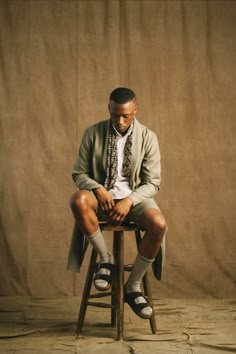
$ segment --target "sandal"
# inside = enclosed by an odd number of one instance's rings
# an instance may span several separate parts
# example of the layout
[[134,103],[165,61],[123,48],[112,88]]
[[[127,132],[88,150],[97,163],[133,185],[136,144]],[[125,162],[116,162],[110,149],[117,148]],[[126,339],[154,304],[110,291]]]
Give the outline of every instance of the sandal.
[[[152,311],[150,315],[142,313],[142,310],[148,307],[151,307],[148,302],[147,302],[145,297],[142,292],[132,292],[128,293],[124,293],[124,301],[129,304],[129,305],[136,314],[140,317],[144,319],[150,319],[152,315]],[[139,304],[136,300],[140,297],[143,297],[145,301],[146,302],[139,302]]]
[[[111,286],[113,270],[114,270],[114,264],[108,263],[99,263],[97,267],[96,274],[93,280],[95,288],[100,291],[104,291],[108,290]],[[103,280],[104,285],[103,285],[98,281],[97,283],[97,280]],[[106,273],[102,273],[101,270],[106,270]]]

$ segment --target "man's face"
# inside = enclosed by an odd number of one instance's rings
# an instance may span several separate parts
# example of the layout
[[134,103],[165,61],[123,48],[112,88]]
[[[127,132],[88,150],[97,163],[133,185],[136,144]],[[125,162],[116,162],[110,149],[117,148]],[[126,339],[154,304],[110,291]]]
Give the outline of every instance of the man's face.
[[110,117],[116,129],[121,135],[125,135],[126,132],[130,126],[134,118],[135,114],[137,110],[136,101],[131,101],[126,103],[120,104],[117,103],[111,100],[108,106],[109,111],[110,113]]

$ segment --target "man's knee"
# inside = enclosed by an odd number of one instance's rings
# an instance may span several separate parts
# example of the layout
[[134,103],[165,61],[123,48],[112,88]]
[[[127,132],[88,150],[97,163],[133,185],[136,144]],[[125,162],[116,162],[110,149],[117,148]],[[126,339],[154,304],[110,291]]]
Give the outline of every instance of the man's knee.
[[90,192],[86,191],[76,191],[71,197],[70,202],[70,206],[72,210],[77,212],[79,211],[81,212],[89,207]]
[[167,225],[165,219],[162,214],[157,218],[157,227],[160,231],[160,232],[164,234],[167,228]]
[[156,231],[154,232],[163,237],[165,233],[167,227],[165,219],[162,214],[158,214],[154,216],[153,219],[150,224],[150,230],[154,230]]
[[167,228],[166,222],[164,217],[161,212],[153,209],[151,210],[142,216],[142,220],[144,224],[144,228],[145,230],[150,232],[157,237],[159,237],[163,238],[164,235]]

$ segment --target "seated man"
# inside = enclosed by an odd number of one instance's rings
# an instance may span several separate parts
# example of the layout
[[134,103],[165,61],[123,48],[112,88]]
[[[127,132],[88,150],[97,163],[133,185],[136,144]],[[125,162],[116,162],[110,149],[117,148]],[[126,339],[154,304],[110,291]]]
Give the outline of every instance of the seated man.
[[160,153],[156,134],[144,126],[136,118],[137,106],[135,93],[130,88],[116,88],[111,94],[108,106],[110,118],[87,128],[82,139],[77,160],[72,174],[74,182],[80,189],[71,196],[71,208],[76,222],[80,230],[96,250],[100,258],[100,266],[93,281],[97,290],[104,291],[110,288],[114,261],[113,256],[109,251],[100,229],[98,220],[105,217],[111,225],[119,225],[126,220],[131,220],[138,224],[145,233],[139,246],[138,253],[131,273],[125,286],[124,300],[129,304],[136,314],[142,318],[149,319],[152,314],[152,310],[141,291],[141,281],[148,268],[154,260],[161,245],[166,229],[166,222],[159,208],[153,198],[159,189],[160,183]]

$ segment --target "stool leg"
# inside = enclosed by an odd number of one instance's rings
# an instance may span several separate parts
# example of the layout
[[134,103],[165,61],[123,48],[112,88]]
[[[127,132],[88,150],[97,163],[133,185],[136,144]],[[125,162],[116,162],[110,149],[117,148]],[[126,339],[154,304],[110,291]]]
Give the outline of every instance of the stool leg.
[[124,325],[124,238],[123,231],[114,231],[115,249],[115,257],[117,273],[116,282],[116,295],[115,293],[116,301],[116,309],[117,331],[117,340],[123,339]]
[[77,323],[76,334],[78,335],[81,333],[83,326],[85,316],[87,308],[87,304],[92,284],[93,277],[94,271],[95,273],[96,265],[97,253],[95,249],[93,248],[91,256],[88,270],[85,283],[82,297],[81,301],[80,310]]
[[113,276],[112,285],[112,291],[111,302],[112,306],[111,313],[111,326],[114,327],[116,326],[117,322],[117,316],[116,312],[117,306],[117,301],[116,297],[117,291],[117,273],[118,269],[117,262],[117,248],[118,248],[116,244],[117,242],[117,237],[115,237],[114,231],[113,233],[113,254],[115,262],[115,268]]
[[150,284],[149,279],[148,272],[144,275],[143,280],[143,284],[145,297],[146,295],[148,299],[148,301],[153,310],[151,318],[149,320],[151,329],[153,334],[156,334],[157,330],[156,329],[156,322],[155,318],[154,307],[152,297]]
[[[151,330],[153,334],[156,334],[156,324],[154,308],[150,283],[148,273],[147,271],[143,278],[143,281],[144,295],[147,296],[148,300],[149,303],[152,308],[152,315],[149,321],[150,323]],[[135,231],[135,232],[137,247],[137,249],[141,241],[141,235],[140,231]]]

